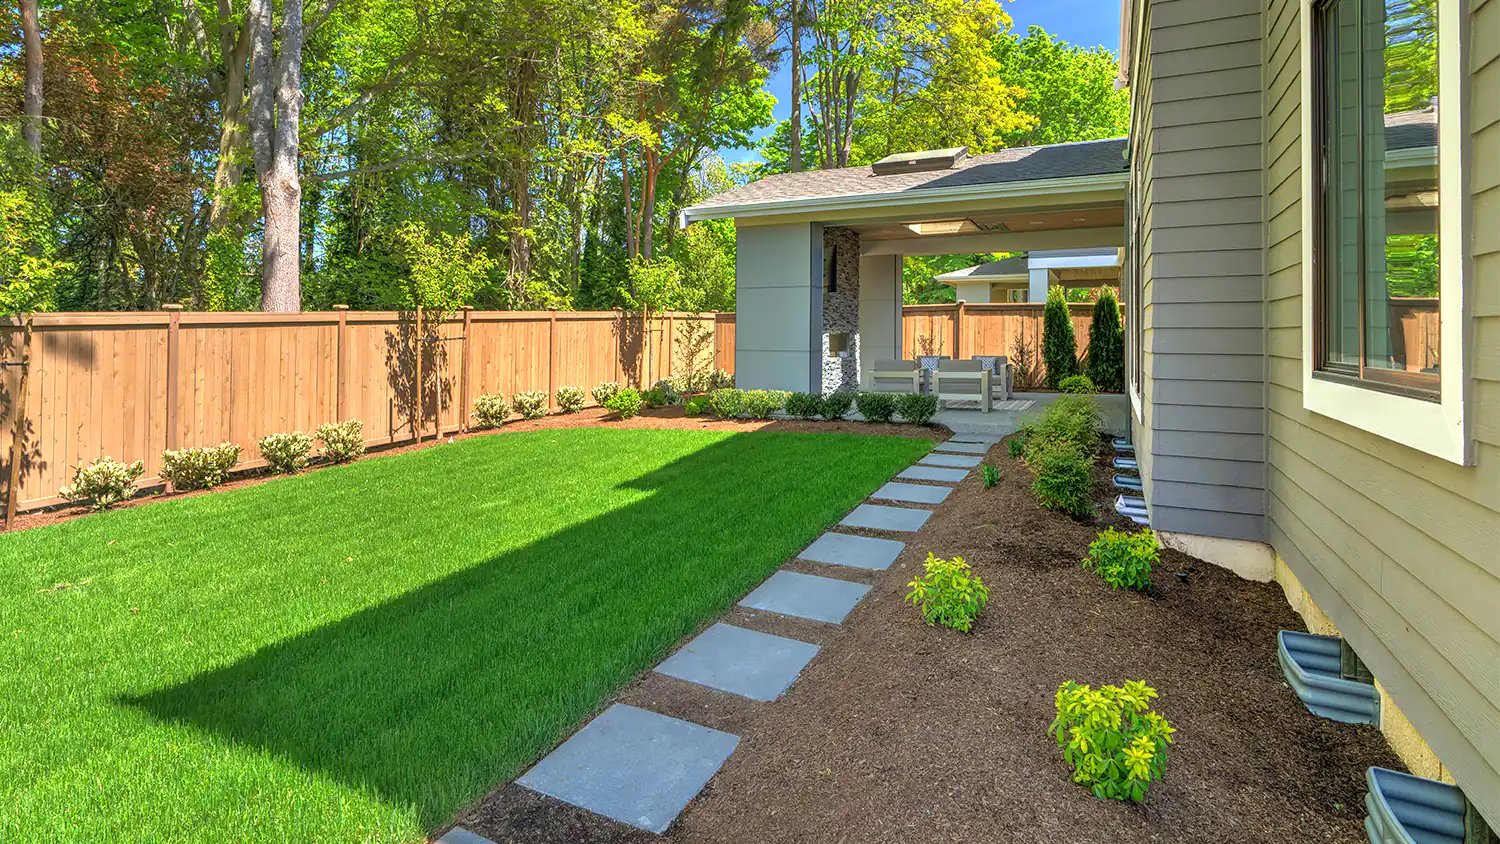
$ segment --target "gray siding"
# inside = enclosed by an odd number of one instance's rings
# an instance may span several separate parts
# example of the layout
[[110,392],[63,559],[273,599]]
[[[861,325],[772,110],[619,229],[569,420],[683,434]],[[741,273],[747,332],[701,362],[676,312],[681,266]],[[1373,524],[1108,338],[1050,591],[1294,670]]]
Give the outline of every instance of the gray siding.
[[1473,270],[1468,284],[1472,342],[1467,365],[1476,466],[1454,465],[1302,409],[1302,164],[1299,3],[1295,0],[1269,0],[1264,16],[1266,155],[1268,400],[1270,541],[1280,556],[1359,654],[1490,823],[1500,822],[1500,163],[1500,0],[1470,0],[1467,35],[1472,88],[1468,103],[1473,153],[1471,172]]
[[758,226],[737,225],[736,308],[736,385],[742,388],[815,392],[821,389],[822,281],[823,232],[820,223]]
[[1167,531],[1253,540],[1265,540],[1263,246],[1260,10],[1256,0],[1227,0],[1210,4],[1186,0],[1149,3],[1141,52],[1149,66],[1136,79],[1136,107],[1146,109],[1146,134],[1139,135],[1138,166],[1146,168],[1145,312],[1144,417],[1138,436],[1153,527]]

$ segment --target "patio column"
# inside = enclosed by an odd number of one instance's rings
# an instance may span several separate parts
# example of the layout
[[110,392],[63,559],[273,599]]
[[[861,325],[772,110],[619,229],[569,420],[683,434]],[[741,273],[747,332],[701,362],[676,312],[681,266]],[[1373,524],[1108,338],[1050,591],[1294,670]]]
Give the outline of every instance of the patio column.
[[1048,289],[1050,283],[1049,272],[1048,268],[1029,267],[1028,272],[1029,281],[1028,292],[1028,302],[1036,303],[1038,302],[1045,303],[1047,299]]
[[860,383],[864,385],[871,383],[869,374],[875,361],[900,359],[902,345],[901,328],[902,293],[901,276],[901,257],[893,255],[861,256],[859,266],[859,329],[862,351],[860,358]]
[[736,385],[741,388],[815,392],[820,390],[823,323],[823,225],[814,223],[755,226],[737,222],[736,293]]

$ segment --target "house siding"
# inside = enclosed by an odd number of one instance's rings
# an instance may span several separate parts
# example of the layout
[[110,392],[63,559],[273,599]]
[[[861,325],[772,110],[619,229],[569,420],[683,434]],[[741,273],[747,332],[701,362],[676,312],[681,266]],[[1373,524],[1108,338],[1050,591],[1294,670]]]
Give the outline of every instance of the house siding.
[[1471,90],[1467,104],[1473,152],[1470,175],[1472,267],[1467,286],[1472,335],[1467,369],[1475,466],[1449,463],[1303,409],[1303,330],[1301,74],[1299,0],[1270,0],[1263,13],[1265,151],[1267,399],[1269,540],[1288,567],[1351,644],[1472,800],[1492,823],[1500,819],[1500,164],[1500,0],[1472,0],[1466,5]]
[[737,223],[736,309],[737,313],[736,384],[743,388],[813,392],[821,389],[822,375],[819,337],[823,334],[822,292],[823,228],[820,224],[796,224],[749,226]]
[[1261,67],[1259,0],[1226,0],[1210,4],[1181,0],[1158,0],[1144,9],[1134,96],[1139,118],[1133,150],[1142,180],[1143,417],[1137,425],[1136,440],[1153,528],[1163,531],[1265,541],[1265,462],[1263,270]]

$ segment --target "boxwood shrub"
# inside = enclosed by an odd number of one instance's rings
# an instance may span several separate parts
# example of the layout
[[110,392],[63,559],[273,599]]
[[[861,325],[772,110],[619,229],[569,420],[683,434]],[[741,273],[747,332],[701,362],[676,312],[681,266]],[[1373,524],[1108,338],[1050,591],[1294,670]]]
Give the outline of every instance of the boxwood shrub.
[[824,418],[834,421],[842,420],[847,416],[854,404],[855,398],[854,393],[847,391],[836,391],[822,396],[820,412]]
[[906,393],[898,396],[896,400],[896,410],[901,417],[912,424],[921,425],[928,425],[938,410],[938,402],[935,396],[918,393]]
[[798,392],[787,393],[785,401],[785,408],[788,414],[799,419],[813,419],[822,414],[822,397],[818,394]]
[[896,395],[888,393],[865,392],[859,394],[856,401],[858,412],[868,422],[890,422],[896,411]]

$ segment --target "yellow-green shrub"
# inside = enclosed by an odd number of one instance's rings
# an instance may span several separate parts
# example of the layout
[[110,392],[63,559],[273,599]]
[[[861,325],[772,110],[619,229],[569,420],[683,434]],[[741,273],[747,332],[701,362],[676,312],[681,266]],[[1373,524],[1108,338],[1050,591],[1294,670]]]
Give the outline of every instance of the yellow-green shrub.
[[211,488],[227,481],[231,470],[239,461],[241,446],[226,442],[217,446],[197,447],[165,451],[162,456],[161,477],[169,482],[174,490],[183,491]]
[[1150,585],[1152,568],[1159,559],[1159,551],[1155,533],[1148,528],[1132,534],[1108,528],[1098,536],[1090,546],[1088,555],[1083,562],[1084,567],[1097,573],[1114,588],[1143,589]]
[[1104,685],[1096,690],[1087,685],[1068,681],[1059,687],[1055,697],[1056,715],[1048,730],[1063,750],[1064,758],[1074,770],[1073,781],[1084,784],[1099,798],[1139,801],[1144,798],[1151,782],[1162,778],[1167,757],[1166,746],[1171,743],[1174,730],[1166,720],[1147,706],[1158,693],[1142,681],[1127,681],[1123,687]]
[[558,388],[555,395],[558,407],[562,413],[574,413],[579,411],[583,408],[585,401],[585,395],[582,388],[574,386],[563,386]]
[[363,455],[366,451],[363,436],[363,424],[361,420],[354,419],[335,423],[325,423],[313,432],[322,445],[321,453],[323,458],[333,463],[344,463],[349,462]]
[[265,436],[256,444],[261,455],[273,472],[285,474],[293,473],[307,466],[309,462],[309,455],[314,443],[313,436],[299,431],[275,433]]
[[473,415],[480,427],[500,427],[510,414],[510,405],[502,394],[484,394],[474,400]]
[[904,599],[919,609],[928,624],[944,626],[967,633],[987,604],[989,593],[982,580],[960,556],[944,561],[930,552],[923,568],[924,574],[908,583],[909,592]]
[[134,481],[144,473],[144,462],[139,460],[129,464],[122,463],[104,455],[86,466],[78,467],[72,484],[58,489],[59,497],[71,502],[90,500],[93,509],[104,510],[130,497],[134,491]]

